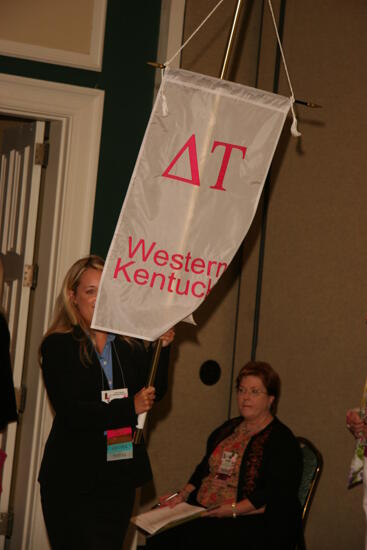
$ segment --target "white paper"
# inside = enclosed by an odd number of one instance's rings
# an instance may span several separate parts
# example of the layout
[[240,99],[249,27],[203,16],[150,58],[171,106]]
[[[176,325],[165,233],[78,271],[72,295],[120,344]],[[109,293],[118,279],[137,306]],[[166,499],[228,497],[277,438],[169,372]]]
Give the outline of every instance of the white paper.
[[183,502],[172,508],[167,507],[169,506],[160,507],[131,518],[131,522],[148,533],[153,534],[172,523],[180,522],[184,519],[199,514],[206,510],[203,507],[190,505],[185,502]]

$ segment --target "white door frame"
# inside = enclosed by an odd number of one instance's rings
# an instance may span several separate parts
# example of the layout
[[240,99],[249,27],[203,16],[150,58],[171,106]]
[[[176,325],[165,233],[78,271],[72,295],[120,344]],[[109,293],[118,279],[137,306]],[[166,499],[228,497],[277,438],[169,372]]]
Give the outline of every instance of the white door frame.
[[[31,340],[39,339],[48,326],[57,294],[66,271],[77,258],[89,253],[93,216],[103,109],[104,91],[8,75],[0,74],[0,112],[12,116],[55,121],[58,156],[47,169],[46,180],[52,181],[52,191],[46,189],[47,204],[44,208],[40,239],[46,240],[47,262],[42,275],[42,290],[35,302],[36,328],[31,328],[29,352],[33,355],[24,360],[34,364],[37,360],[35,353],[38,343]],[[44,539],[43,521],[39,513],[39,497],[37,483],[37,475],[42,454],[45,435],[50,423],[50,414],[39,370],[34,370],[32,375],[37,377],[34,393],[25,407],[32,407],[32,424],[28,476],[24,490],[24,508],[21,513],[22,525],[17,524],[17,510],[15,510],[16,542],[13,536],[5,546],[24,550],[47,548],[46,544],[37,542]],[[50,152],[52,156],[52,138]]]
[[62,122],[65,147],[65,157],[61,172],[57,173],[58,181],[57,188],[58,194],[54,229],[55,237],[53,254],[56,258],[53,284],[50,289],[58,288],[61,279],[72,262],[83,254],[89,251],[92,226],[103,107],[104,92],[99,90],[2,74],[0,74],[0,113],[39,120],[58,120]]

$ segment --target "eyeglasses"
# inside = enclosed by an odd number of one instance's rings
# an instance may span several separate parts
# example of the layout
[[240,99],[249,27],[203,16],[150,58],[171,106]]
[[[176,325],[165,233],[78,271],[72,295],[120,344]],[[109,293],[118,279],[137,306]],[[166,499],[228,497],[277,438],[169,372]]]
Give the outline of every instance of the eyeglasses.
[[248,389],[247,388],[239,387],[237,391],[238,391],[238,393],[242,395],[246,395],[248,394],[253,397],[257,397],[261,394],[263,394],[267,395],[269,394],[265,391],[260,390],[256,388],[252,388]]

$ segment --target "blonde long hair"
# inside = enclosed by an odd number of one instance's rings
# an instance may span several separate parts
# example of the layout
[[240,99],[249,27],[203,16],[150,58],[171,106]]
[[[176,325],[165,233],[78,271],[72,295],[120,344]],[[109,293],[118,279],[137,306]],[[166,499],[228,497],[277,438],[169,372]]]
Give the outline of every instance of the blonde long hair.
[[[78,338],[80,345],[80,358],[82,363],[86,366],[92,362],[92,357],[93,349],[91,342],[95,345],[95,341],[94,332],[81,316],[79,311],[71,298],[76,292],[83,274],[88,269],[103,270],[104,264],[104,259],[96,255],[90,255],[76,261],[69,269],[64,279],[61,291],[57,298],[54,313],[53,319],[49,328],[45,334],[42,341],[51,334],[56,333],[68,333],[73,331],[74,327],[79,326],[82,332]],[[138,343],[138,340],[125,336],[119,336],[133,346]],[[39,351],[40,363],[41,361],[41,351]]]
[[[74,327],[79,326],[81,329],[81,334],[79,339],[80,345],[80,359],[84,365],[91,363],[91,350],[90,339],[94,344],[94,339],[93,332],[90,327],[81,316],[78,309],[71,298],[75,293],[80,283],[81,276],[88,269],[94,269],[102,272],[104,265],[104,260],[100,257],[96,255],[90,255],[76,261],[69,269],[64,279],[61,291],[57,298],[53,318],[50,326],[44,336],[42,341],[51,334],[56,333],[68,333],[73,331]],[[40,353],[40,361],[41,359],[41,351]]]
[[92,331],[80,314],[78,309],[70,297],[75,294],[80,283],[81,276],[88,269],[94,269],[102,272],[104,265],[104,261],[101,257],[94,255],[90,255],[76,261],[69,269],[64,279],[61,291],[57,298],[54,313],[53,319],[49,328],[44,337],[56,332],[66,333],[71,332],[76,325],[79,325],[83,331],[90,337],[92,337]]

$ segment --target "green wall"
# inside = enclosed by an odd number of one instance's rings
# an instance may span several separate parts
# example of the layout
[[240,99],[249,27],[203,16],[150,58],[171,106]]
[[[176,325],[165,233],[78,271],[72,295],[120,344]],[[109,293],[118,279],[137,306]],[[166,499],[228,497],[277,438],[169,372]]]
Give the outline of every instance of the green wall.
[[0,72],[27,77],[100,89],[105,91],[105,97],[101,144],[94,216],[91,251],[102,256],[106,255],[114,230],[151,110],[153,94],[155,71],[145,63],[156,58],[161,4],[160,0],[146,0],[142,3],[117,0],[109,0],[108,4],[103,63],[102,71],[98,72],[78,69],[2,56],[0,56]]

